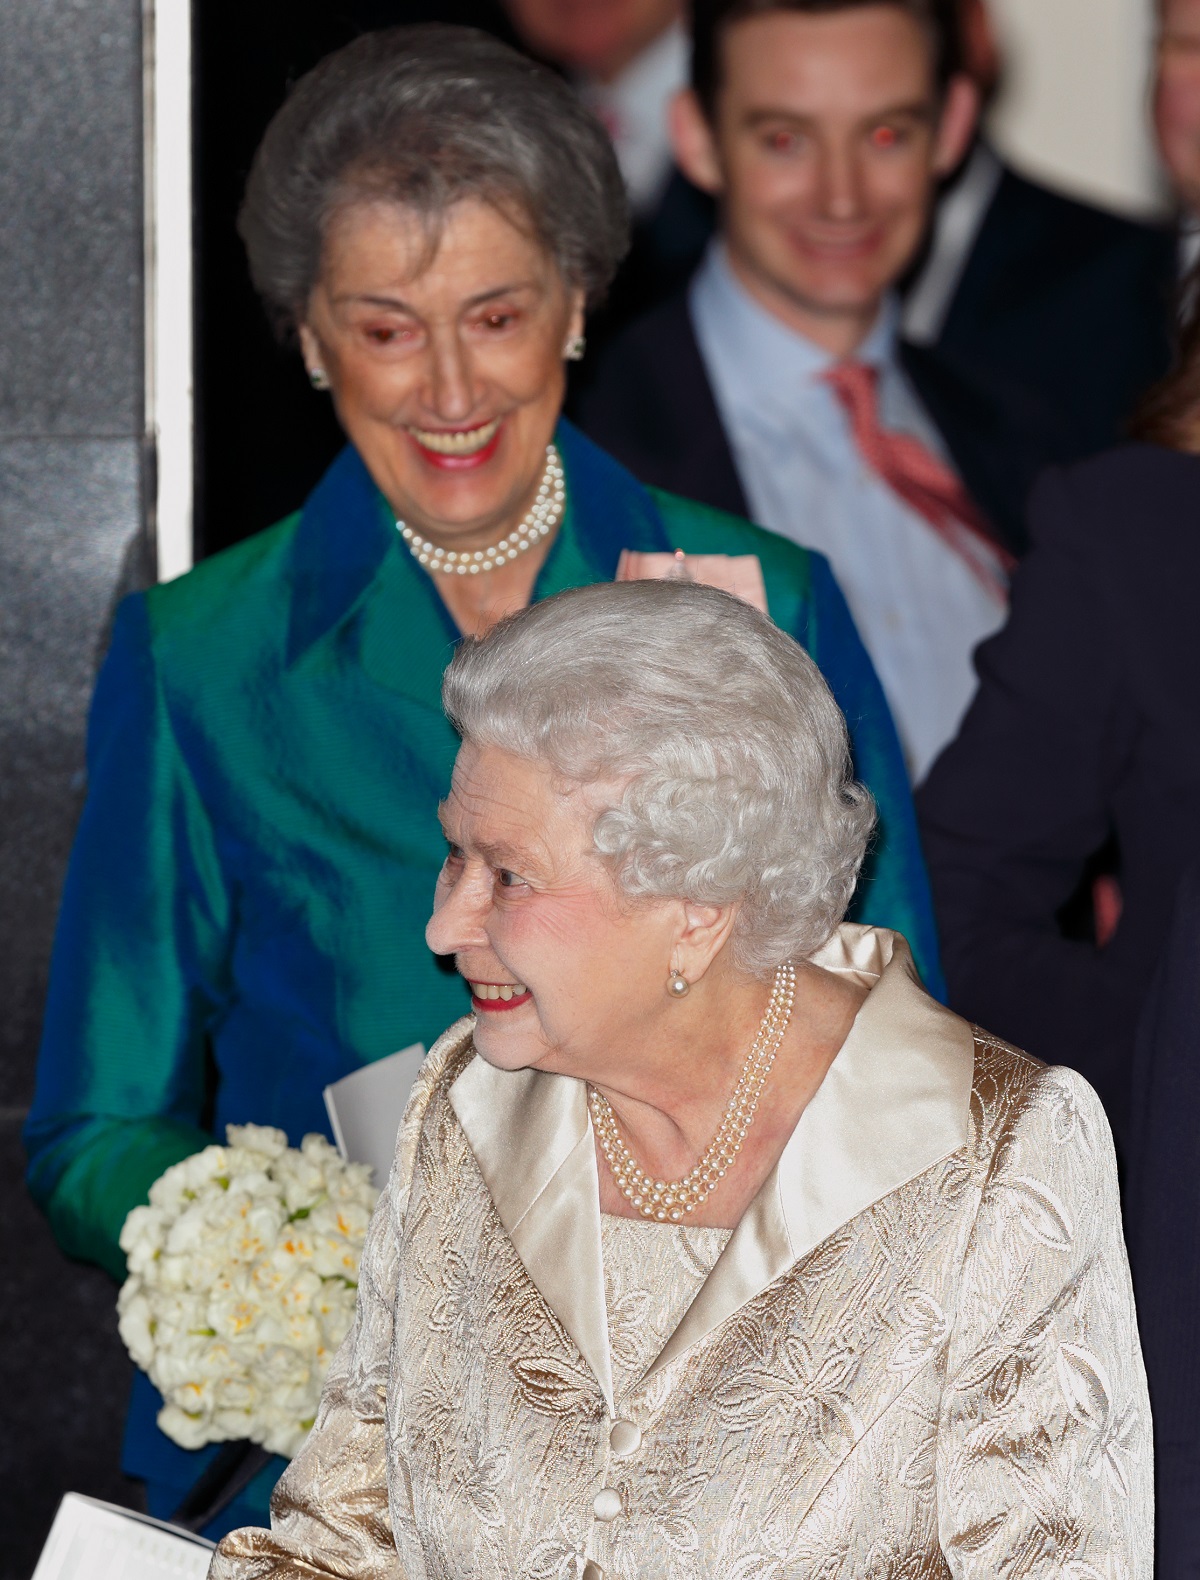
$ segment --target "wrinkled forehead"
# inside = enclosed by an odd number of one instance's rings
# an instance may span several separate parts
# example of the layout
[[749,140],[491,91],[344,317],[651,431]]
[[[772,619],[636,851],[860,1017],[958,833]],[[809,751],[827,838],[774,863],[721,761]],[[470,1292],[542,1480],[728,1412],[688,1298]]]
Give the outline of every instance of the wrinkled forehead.
[[465,740],[456,758],[450,791],[440,809],[440,819],[449,839],[488,856],[521,854],[545,864],[594,850],[592,835],[597,815],[620,793],[610,786],[581,784],[564,777],[547,762],[525,758],[493,746],[481,746]]
[[533,229],[532,220],[518,202],[465,194],[439,210],[428,210],[393,198],[349,192],[328,217],[323,232],[321,271],[326,285],[345,283],[343,277],[352,276],[358,284],[369,276],[377,288],[401,292],[417,287],[440,287],[443,294],[470,295],[486,291],[513,274],[541,279],[557,272],[553,257]]

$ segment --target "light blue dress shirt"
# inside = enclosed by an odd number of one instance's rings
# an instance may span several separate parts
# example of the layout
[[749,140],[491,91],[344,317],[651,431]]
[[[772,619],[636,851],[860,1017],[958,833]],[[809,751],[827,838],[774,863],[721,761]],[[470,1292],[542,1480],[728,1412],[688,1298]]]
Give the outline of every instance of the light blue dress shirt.
[[[720,242],[712,245],[689,291],[694,329],[753,520],[804,546],[820,550],[830,561],[888,698],[914,784],[922,779],[942,747],[953,737],[975,689],[973,649],[1003,623],[1007,607],[921,517],[868,467],[858,450],[846,412],[822,377],[836,359],[769,313],[737,282]],[[949,464],[942,440],[903,373],[897,358],[898,305],[890,300],[856,356],[879,371],[879,410],[882,426],[913,436]]]

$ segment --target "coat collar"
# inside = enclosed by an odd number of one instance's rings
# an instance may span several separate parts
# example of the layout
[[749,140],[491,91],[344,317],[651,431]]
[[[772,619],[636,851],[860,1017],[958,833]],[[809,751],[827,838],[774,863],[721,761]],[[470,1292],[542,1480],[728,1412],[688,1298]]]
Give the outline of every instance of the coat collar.
[[[844,923],[811,960],[825,969],[854,976],[871,988],[849,1034],[781,1156],[676,1330],[646,1373],[650,1377],[686,1352],[848,1221],[966,1144],[975,1041],[969,1024],[934,1002],[919,984],[907,944],[897,933]],[[611,1412],[614,1407],[603,1276],[597,1166],[584,1084],[575,1079],[532,1071],[507,1074],[475,1058],[457,1079],[449,1095],[503,1224],[526,1269],[596,1377]]]
[[[426,698],[432,678],[438,681],[459,634],[429,579],[400,543],[392,514],[358,453],[349,445],[338,456],[305,504],[293,546],[291,562],[291,602],[286,659],[290,667],[361,609],[365,615],[364,662],[380,679]],[[534,586],[535,601],[571,586],[614,579],[622,548],[664,553],[672,548],[653,497],[633,476],[563,419],[554,435],[565,465],[568,502],[566,518]]]

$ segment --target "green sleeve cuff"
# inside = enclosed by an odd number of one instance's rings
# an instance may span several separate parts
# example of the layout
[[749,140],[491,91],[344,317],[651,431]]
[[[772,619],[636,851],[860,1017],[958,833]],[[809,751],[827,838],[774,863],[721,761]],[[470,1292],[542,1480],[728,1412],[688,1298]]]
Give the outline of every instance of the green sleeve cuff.
[[119,1245],[119,1235],[130,1210],[147,1202],[150,1188],[166,1169],[211,1144],[215,1138],[198,1127],[167,1119],[151,1118],[141,1120],[92,1122],[91,1132],[57,1182],[45,1204],[51,1227],[62,1250],[70,1257],[99,1263],[120,1282],[126,1277],[126,1258]]

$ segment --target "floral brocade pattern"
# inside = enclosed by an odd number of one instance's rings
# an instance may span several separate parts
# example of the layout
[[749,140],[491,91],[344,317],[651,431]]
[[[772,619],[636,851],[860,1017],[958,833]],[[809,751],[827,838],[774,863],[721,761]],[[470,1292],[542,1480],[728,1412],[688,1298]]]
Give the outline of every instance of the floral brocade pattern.
[[730,1230],[666,1225],[635,1219],[603,1215],[601,1235],[606,1306],[616,1405],[620,1415],[628,1395],[664,1346],[730,1239]]
[[[639,1450],[614,1459],[602,1389],[516,1255],[446,1093],[472,1052],[462,1040],[430,1058],[407,1118],[395,1169],[366,1246],[357,1323],[334,1366],[316,1430],[280,1485],[273,1532],[234,1532],[213,1561],[214,1580],[334,1574],[412,1580],[567,1580],[590,1558],[613,1580],[916,1580],[944,1576],[1013,1580],[1148,1580],[1152,1553],[1149,1417],[1106,1122],[1090,1087],[1067,1069],[1048,1069],[980,1033],[976,1040],[969,1143],[857,1214],[698,1342],[645,1379],[618,1310],[611,1322],[618,1413],[641,1429]],[[621,1515],[605,1523],[592,1510],[600,1487],[620,1494]]]

